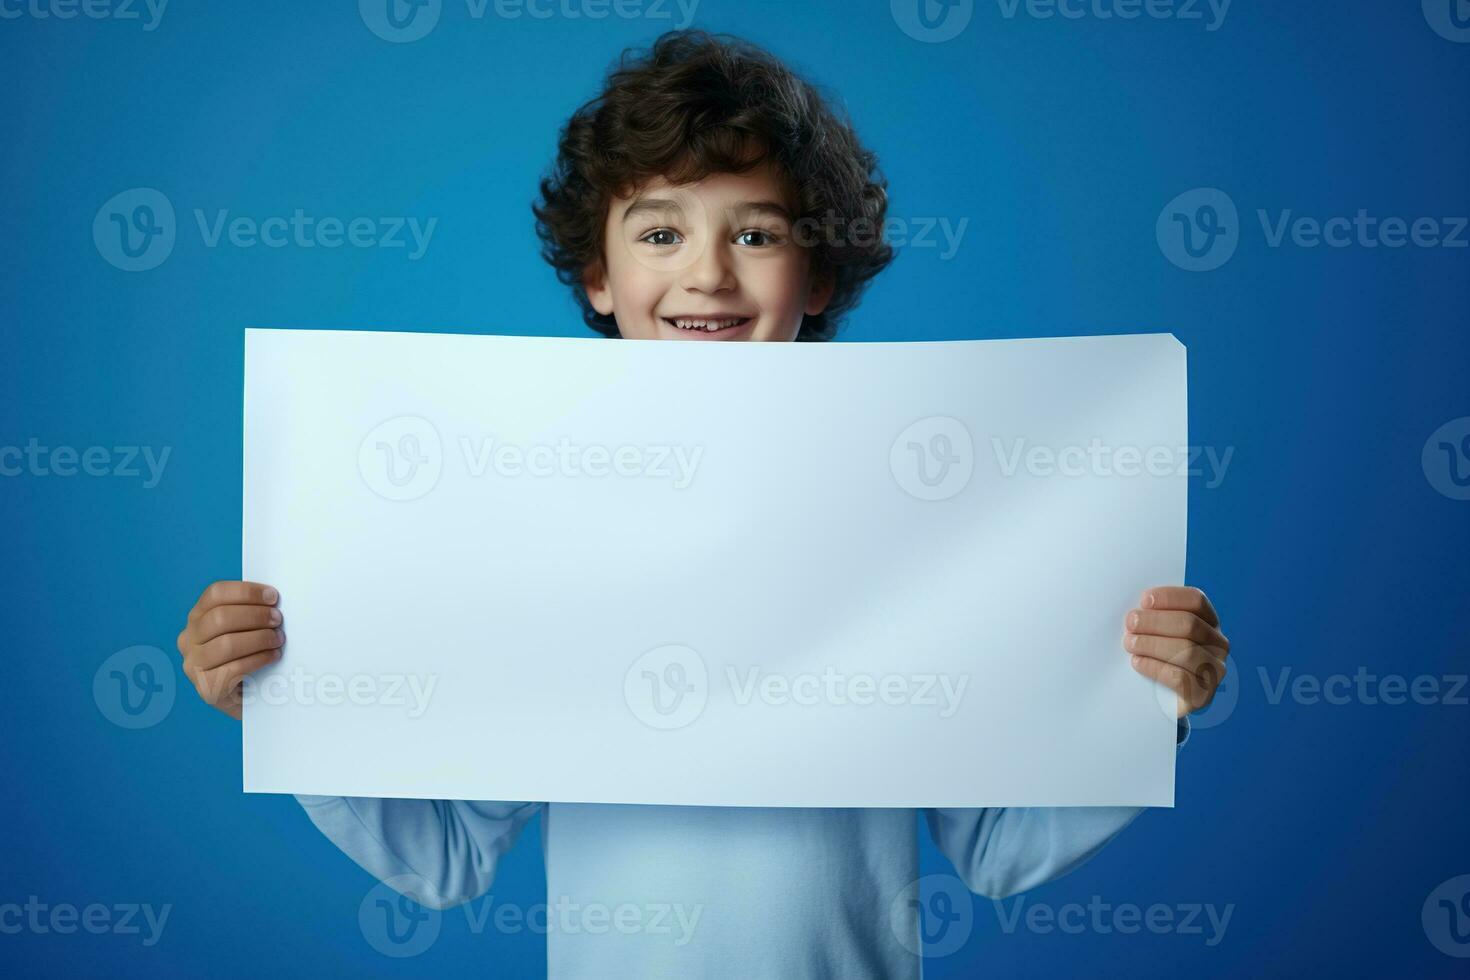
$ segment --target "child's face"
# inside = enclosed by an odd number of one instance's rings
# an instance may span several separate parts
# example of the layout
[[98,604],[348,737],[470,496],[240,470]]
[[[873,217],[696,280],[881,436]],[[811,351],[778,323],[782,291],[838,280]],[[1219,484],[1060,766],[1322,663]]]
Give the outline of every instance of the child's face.
[[636,339],[792,341],[797,335],[804,315],[821,314],[832,294],[831,283],[814,283],[807,250],[793,241],[790,190],[768,164],[744,174],[711,174],[702,181],[676,186],[659,177],[629,196],[612,200],[604,229],[605,270],[592,268],[583,276],[587,294],[597,312],[614,315],[621,337]]

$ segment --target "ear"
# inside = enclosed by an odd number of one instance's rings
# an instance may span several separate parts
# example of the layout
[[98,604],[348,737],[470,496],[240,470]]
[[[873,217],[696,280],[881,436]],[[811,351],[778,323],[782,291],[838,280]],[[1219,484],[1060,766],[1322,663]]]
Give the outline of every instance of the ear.
[[608,285],[604,267],[600,260],[595,260],[584,268],[582,275],[583,287],[593,307],[598,313],[606,316],[613,313],[612,293]]
[[804,311],[806,315],[815,316],[822,313],[830,301],[835,289],[835,275],[829,274],[822,276],[813,277]]

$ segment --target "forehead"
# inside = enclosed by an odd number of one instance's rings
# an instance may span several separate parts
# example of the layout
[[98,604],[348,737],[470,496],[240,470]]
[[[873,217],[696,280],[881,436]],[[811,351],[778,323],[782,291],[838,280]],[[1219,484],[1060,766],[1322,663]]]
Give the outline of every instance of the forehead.
[[695,204],[708,208],[727,207],[742,203],[765,202],[776,204],[788,211],[792,209],[794,195],[788,182],[770,164],[763,164],[745,173],[713,173],[698,181],[675,185],[662,176],[653,178],[628,194],[615,197],[609,210],[611,218],[618,218],[634,205],[644,210],[652,201],[669,202],[683,209]]

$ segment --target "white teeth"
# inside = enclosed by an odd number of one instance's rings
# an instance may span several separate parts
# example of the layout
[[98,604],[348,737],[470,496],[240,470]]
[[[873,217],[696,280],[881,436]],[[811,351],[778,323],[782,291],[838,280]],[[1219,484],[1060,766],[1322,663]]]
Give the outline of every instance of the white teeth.
[[690,318],[679,318],[672,321],[679,329],[686,329],[703,330],[707,332],[712,332],[738,324],[747,318],[741,317],[734,317],[718,320],[714,320]]

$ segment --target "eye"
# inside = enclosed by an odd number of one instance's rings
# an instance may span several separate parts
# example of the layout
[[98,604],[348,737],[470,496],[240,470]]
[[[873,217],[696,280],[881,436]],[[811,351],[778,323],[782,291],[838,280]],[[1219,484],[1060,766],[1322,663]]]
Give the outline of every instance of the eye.
[[639,241],[662,247],[670,246],[677,243],[678,236],[676,232],[668,229],[656,229],[641,237]]
[[[760,229],[749,229],[737,235],[737,241],[752,247],[778,245],[782,243],[780,237],[771,231]],[[749,241],[752,237],[755,241]]]

